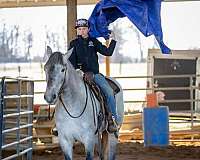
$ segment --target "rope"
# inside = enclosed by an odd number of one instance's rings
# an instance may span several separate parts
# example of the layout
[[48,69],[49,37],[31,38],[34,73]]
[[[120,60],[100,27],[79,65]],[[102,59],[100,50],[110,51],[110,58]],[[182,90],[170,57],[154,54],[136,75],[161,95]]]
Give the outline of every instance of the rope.
[[59,96],[59,100],[60,100],[65,110],[71,118],[78,118],[82,116],[87,106],[88,97],[88,93],[86,84],[84,82],[86,94],[86,100],[85,105],[83,111],[79,114],[81,115],[76,116],[72,115],[67,109],[61,97],[61,95]]
[[54,109],[51,117],[50,115],[51,111],[50,108],[50,104],[47,106],[49,107],[48,112],[48,119],[51,120],[52,120],[55,114],[55,106]]
[[[96,126],[96,124],[95,113],[98,113],[94,111],[97,111],[94,109],[94,105],[95,107],[96,105],[94,98],[93,92],[90,90],[89,89],[90,93],[90,96],[92,104],[93,114],[94,126]],[[95,105],[94,104],[95,102]]]

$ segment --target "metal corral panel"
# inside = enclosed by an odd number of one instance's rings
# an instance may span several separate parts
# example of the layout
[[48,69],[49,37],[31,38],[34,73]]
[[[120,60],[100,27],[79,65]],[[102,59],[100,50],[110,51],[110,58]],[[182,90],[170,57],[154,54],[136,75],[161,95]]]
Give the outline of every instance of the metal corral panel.
[[20,78],[0,77],[0,96],[1,94],[0,101],[1,101],[0,106],[0,156],[2,160],[19,159],[32,160],[32,137],[33,115],[33,106],[34,82],[31,80]]
[[[197,101],[195,108],[195,99],[198,99],[199,90],[194,88],[198,86],[199,82],[198,73],[199,75],[199,70],[197,69],[199,65],[200,50],[186,50],[178,51],[174,50],[171,55],[167,55],[161,54],[159,50],[149,50],[148,57],[148,75],[155,78],[149,79],[150,85],[156,91],[164,91],[166,103],[161,103],[161,105],[165,105],[169,106],[169,111],[185,111],[193,109],[198,109]],[[194,100],[193,103],[189,100]]]

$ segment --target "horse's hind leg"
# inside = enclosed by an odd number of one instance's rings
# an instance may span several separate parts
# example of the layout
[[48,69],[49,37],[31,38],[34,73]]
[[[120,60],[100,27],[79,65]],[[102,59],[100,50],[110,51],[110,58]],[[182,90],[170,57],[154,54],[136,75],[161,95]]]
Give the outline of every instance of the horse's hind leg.
[[115,160],[116,156],[116,151],[118,140],[115,136],[114,134],[110,134],[109,137],[109,160]]

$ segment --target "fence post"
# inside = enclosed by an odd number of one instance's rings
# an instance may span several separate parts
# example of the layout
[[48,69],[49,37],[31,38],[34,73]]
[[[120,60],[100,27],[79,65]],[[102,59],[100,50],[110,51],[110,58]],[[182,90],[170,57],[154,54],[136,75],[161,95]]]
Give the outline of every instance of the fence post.
[[190,95],[191,103],[190,101],[191,109],[191,130],[193,128],[194,124],[194,110],[193,105],[194,101],[193,92],[194,91],[193,86],[193,76],[191,76],[189,77],[190,83]]
[[3,77],[0,83],[0,159],[2,156],[2,146],[3,140],[2,142],[3,137],[2,133],[3,127],[3,106],[4,102],[3,95],[4,97],[3,93],[4,83],[4,79]]
[[[27,94],[29,95],[33,95],[34,97],[34,82],[28,82],[29,84],[28,92]],[[29,97],[28,102],[28,111],[33,111],[33,98],[30,99]],[[28,119],[28,124],[34,123],[33,122],[33,114],[29,114]],[[34,151],[30,150],[27,154],[27,160],[32,160],[32,152]],[[33,127],[28,127],[28,135],[32,137],[33,136],[32,129],[33,131]],[[33,148],[32,139],[31,139],[29,140],[28,141],[28,148]]]

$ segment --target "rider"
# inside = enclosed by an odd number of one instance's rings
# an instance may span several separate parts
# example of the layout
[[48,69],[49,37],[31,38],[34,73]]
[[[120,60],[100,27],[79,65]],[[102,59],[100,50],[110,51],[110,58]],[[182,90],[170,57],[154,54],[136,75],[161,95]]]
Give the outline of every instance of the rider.
[[108,108],[109,112],[111,112],[108,117],[108,131],[111,133],[115,132],[118,130],[117,123],[118,117],[116,111],[116,104],[112,89],[101,73],[99,73],[99,68],[98,57],[97,52],[105,56],[112,56],[114,49],[116,45],[116,41],[115,40],[111,40],[109,47],[107,47],[100,42],[100,41],[95,38],[90,37],[89,33],[88,35],[89,29],[89,24],[87,19],[78,19],[76,22],[75,28],[77,32],[77,37],[73,40],[70,43],[69,49],[74,48],[72,54],[69,59],[75,69],[80,69],[83,71],[85,80],[90,82],[93,81],[98,85],[104,94],[105,95]]

